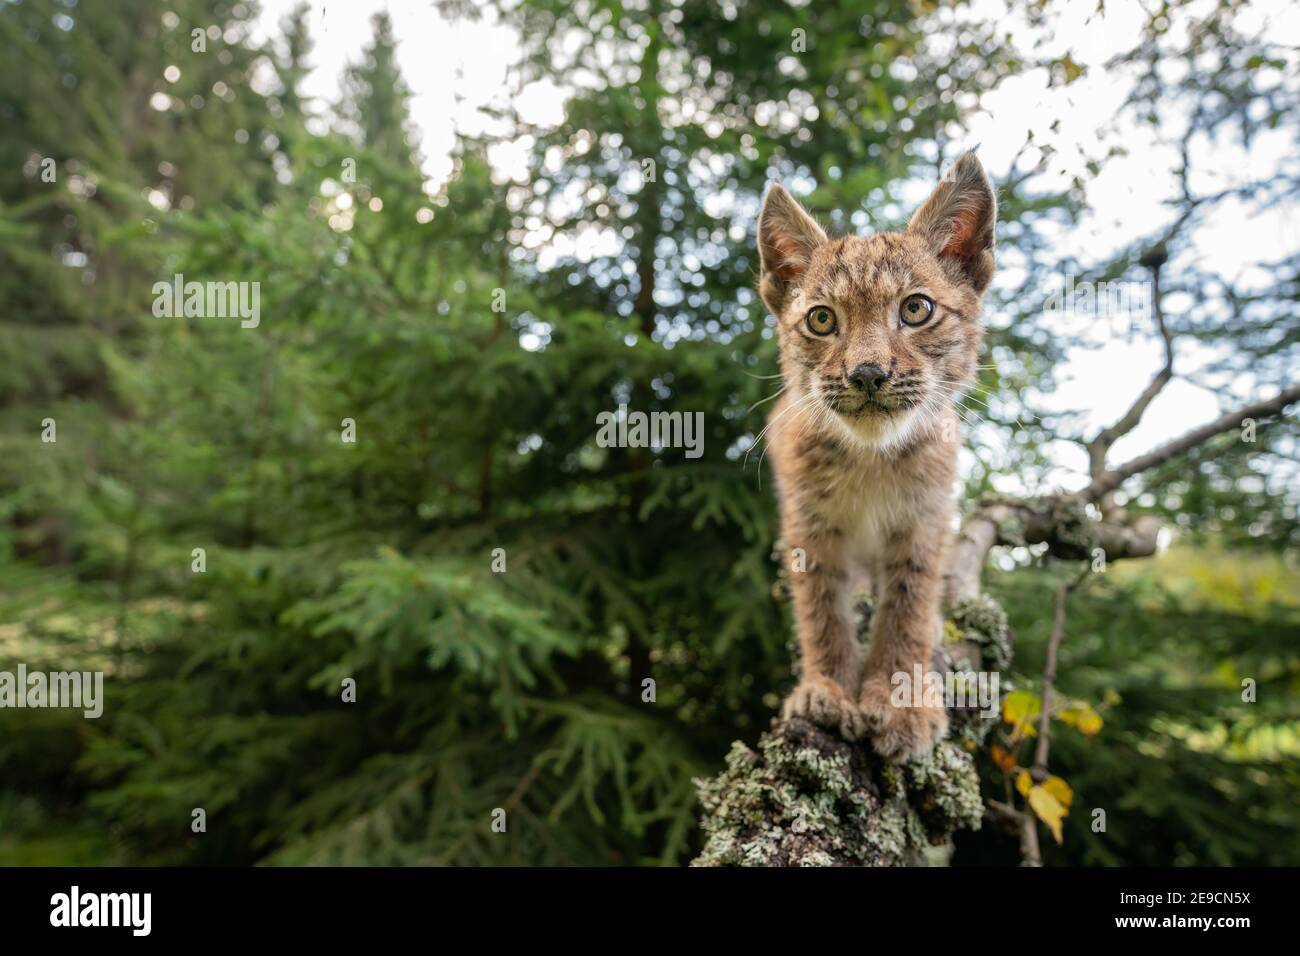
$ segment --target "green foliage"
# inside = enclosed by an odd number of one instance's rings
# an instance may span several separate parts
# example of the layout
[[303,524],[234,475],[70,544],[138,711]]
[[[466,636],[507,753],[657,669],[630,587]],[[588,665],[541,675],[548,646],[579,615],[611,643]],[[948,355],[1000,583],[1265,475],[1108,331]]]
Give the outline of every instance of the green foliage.
[[[1097,575],[1069,595],[1066,633],[1059,654],[1056,696],[1089,704],[1103,718],[1099,729],[1053,719],[1049,769],[1068,782],[1075,795],[1060,845],[1044,844],[1046,864],[1105,865],[1290,865],[1300,853],[1294,826],[1294,792],[1300,747],[1299,675],[1294,652],[1300,621],[1294,602],[1277,600],[1295,589],[1296,572],[1288,571],[1288,590],[1245,607],[1210,591],[1186,589],[1186,564],[1196,553],[1174,552],[1161,558]],[[1051,623],[1052,576],[1028,571],[994,579],[996,595],[1006,608],[1016,636],[1013,686],[1038,692]],[[955,862],[1017,861],[1016,840],[994,830],[959,843]],[[984,792],[1001,799],[1002,777],[988,766]],[[1020,750],[1022,766],[1032,763],[1032,739]],[[1254,681],[1255,700],[1243,700],[1246,678]],[[1096,810],[1104,811],[1105,832],[1095,832]],[[1239,557],[1226,553],[1218,561],[1237,564]]]

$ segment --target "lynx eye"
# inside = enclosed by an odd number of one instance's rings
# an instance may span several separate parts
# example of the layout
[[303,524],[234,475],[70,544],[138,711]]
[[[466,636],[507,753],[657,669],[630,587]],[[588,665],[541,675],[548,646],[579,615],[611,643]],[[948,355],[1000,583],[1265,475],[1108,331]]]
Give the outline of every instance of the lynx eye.
[[900,316],[904,324],[911,326],[918,326],[923,324],[931,318],[935,310],[935,303],[925,295],[913,294],[904,299],[900,307]]
[[835,315],[828,309],[824,307],[816,307],[809,312],[806,319],[806,325],[813,334],[821,336],[829,335],[836,330],[837,322]]

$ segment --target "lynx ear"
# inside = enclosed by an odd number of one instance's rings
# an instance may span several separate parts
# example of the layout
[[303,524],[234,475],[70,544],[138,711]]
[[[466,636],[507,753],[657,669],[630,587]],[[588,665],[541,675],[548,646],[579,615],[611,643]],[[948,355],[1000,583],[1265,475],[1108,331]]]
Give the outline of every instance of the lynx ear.
[[759,218],[758,239],[761,266],[760,293],[773,311],[778,311],[790,284],[798,280],[808,267],[814,249],[828,240],[824,231],[794,198],[779,184],[773,184],[765,196]]
[[981,164],[972,150],[959,157],[930,196],[912,218],[907,231],[924,239],[937,256],[955,261],[976,292],[983,292],[991,279],[994,266],[993,254],[997,208],[994,190]]

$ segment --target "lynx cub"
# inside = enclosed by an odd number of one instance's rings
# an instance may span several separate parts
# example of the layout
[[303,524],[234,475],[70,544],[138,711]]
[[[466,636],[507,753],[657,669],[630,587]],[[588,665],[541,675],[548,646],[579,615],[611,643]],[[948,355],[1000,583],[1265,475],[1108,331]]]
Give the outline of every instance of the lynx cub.
[[[974,153],[961,156],[912,219],[905,232],[831,239],[779,184],[765,196],[759,221],[760,294],[777,321],[781,369],[786,390],[769,418],[769,454],[776,474],[785,546],[803,550],[802,570],[789,574],[804,668],[801,681],[784,703],[783,716],[803,716],[855,737],[870,736],[880,755],[902,761],[930,749],[948,728],[943,708],[891,706],[892,675],[929,667],[940,625],[940,583],[951,518],[957,444],[956,397],[972,382],[981,338],[981,298],[992,277],[996,202],[993,188]],[[850,593],[863,582],[877,598],[869,649],[864,656],[853,632]]]

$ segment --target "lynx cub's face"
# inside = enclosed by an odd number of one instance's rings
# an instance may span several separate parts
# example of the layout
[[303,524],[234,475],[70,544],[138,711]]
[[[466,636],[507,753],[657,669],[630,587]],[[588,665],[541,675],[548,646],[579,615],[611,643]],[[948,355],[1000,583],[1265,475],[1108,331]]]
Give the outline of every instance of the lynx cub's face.
[[841,430],[870,445],[889,449],[938,419],[973,378],[982,332],[979,317],[981,296],[992,274],[993,192],[977,160],[969,154],[960,160],[904,232],[829,240],[813,219],[778,184],[767,193],[760,222],[761,294],[777,320],[782,370],[791,395],[811,411],[821,427]]

